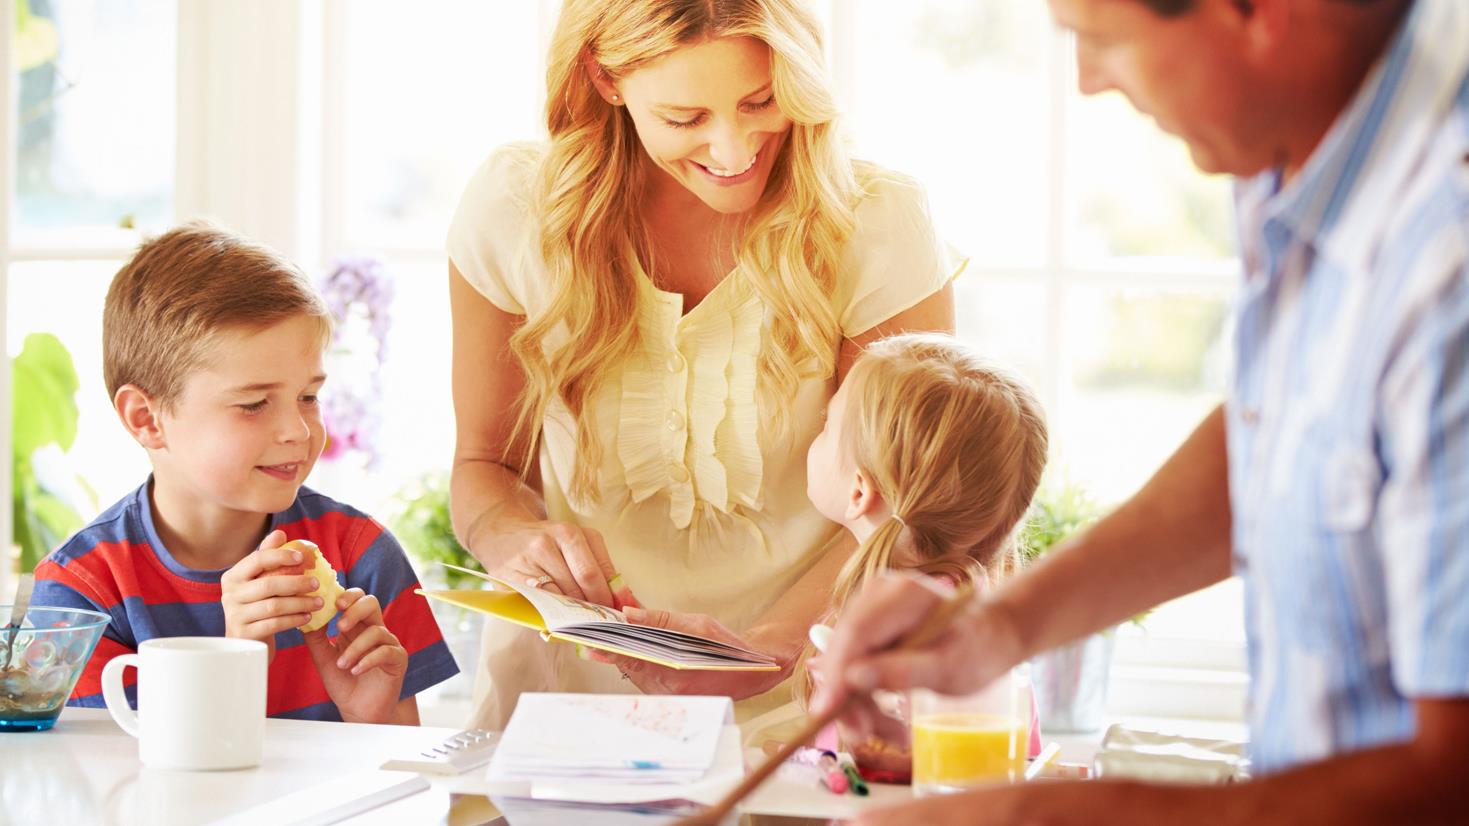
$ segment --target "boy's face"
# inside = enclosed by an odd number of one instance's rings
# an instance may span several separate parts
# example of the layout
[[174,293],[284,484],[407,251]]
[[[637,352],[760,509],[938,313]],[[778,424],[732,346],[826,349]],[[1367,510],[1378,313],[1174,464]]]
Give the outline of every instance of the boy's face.
[[288,509],[321,452],[326,438],[316,395],[324,381],[322,329],[314,319],[301,315],[260,330],[236,329],[220,334],[207,365],[188,376],[174,409],[159,414],[163,446],[151,451],[156,476],[166,477],[171,486],[201,503],[236,511],[270,514]]
[[827,404],[823,428],[810,445],[807,458],[807,489],[808,497],[817,510],[829,520],[844,525],[850,523],[849,508],[857,483],[857,469],[843,442],[842,422],[847,395],[847,386],[845,382]]

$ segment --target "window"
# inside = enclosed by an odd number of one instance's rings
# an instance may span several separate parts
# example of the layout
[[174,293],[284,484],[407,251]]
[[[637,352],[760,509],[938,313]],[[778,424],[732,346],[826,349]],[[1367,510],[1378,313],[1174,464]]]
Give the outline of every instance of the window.
[[[384,0],[329,4],[325,53],[326,99],[338,101],[339,133],[323,154],[328,159],[323,234],[329,242],[324,258],[350,253],[377,256],[396,285],[383,382],[380,464],[369,474],[359,474],[352,459],[322,463],[312,482],[365,507],[387,507],[395,492],[423,474],[447,470],[452,457],[454,426],[450,397],[450,337],[444,240],[453,211],[469,176],[497,145],[541,136],[545,52],[560,3],[550,0],[504,4],[435,0],[410,6]],[[395,59],[383,60],[383,49],[391,44]]]
[[133,2],[14,0],[17,4],[15,40],[18,69],[15,112],[16,148],[13,227],[19,249],[50,239],[69,247],[88,234],[116,237],[111,231],[139,226],[160,227],[172,221],[175,115],[176,4],[169,2]]
[[[959,334],[1022,371],[1042,393],[1051,420],[1053,473],[1080,484],[1102,503],[1118,503],[1141,485],[1223,396],[1230,349],[1227,316],[1235,285],[1234,238],[1227,180],[1195,172],[1182,143],[1162,135],[1117,94],[1084,100],[1075,90],[1070,40],[1053,29],[1043,3],[924,0],[906,4],[859,0],[832,3],[836,75],[860,155],[918,177],[927,188],[935,221],[945,238],[971,257],[970,267],[955,285]],[[1240,583],[1232,580],[1159,608],[1147,621],[1147,632],[1124,626],[1119,647],[1120,687],[1137,707],[1135,670],[1180,666],[1198,675],[1166,701],[1170,708],[1240,707],[1243,625]]]
[[493,147],[511,141],[532,139],[538,134],[544,81],[544,47],[559,4],[546,2],[474,3],[434,0],[409,5],[385,0],[343,2],[329,25],[340,29],[340,55],[328,55],[326,64],[340,93],[342,133],[339,148],[343,171],[339,190],[327,196],[340,198],[342,235],[347,245],[432,252],[441,257],[443,240],[452,211],[471,172]]
[[[350,461],[322,462],[311,483],[370,510],[382,510],[398,487],[422,473],[447,468],[452,449],[444,234],[463,185],[493,146],[540,136],[545,54],[560,2],[352,1],[241,7],[132,0],[8,0],[2,32],[14,37],[19,69],[13,97],[0,92],[5,130],[15,141],[0,163],[9,190],[0,222],[11,355],[29,331],[55,331],[71,349],[81,375],[81,427],[74,457],[105,506],[136,484],[147,464],[118,428],[101,387],[98,321],[104,285],[143,232],[204,212],[278,247],[317,277],[340,255],[375,254],[397,284],[382,380],[381,463],[368,472]],[[926,186],[939,232],[972,260],[956,287],[960,335],[1022,371],[1038,388],[1050,414],[1055,467],[1105,502],[1117,502],[1141,484],[1223,394],[1236,263],[1227,182],[1195,173],[1182,144],[1163,136],[1116,95],[1084,100],[1075,93],[1069,41],[1052,28],[1043,2],[810,0],[825,22],[834,81],[858,155],[916,177]],[[1222,654],[1196,666],[1237,670],[1242,632],[1237,582],[1158,610],[1145,637],[1123,644],[1123,658],[1145,665],[1173,640],[1210,640]],[[266,63],[254,45],[263,38],[285,45]],[[212,100],[234,100],[233,108],[203,106]]]
[[69,349],[79,378],[77,436],[68,463],[87,480],[97,499],[75,488],[67,498],[84,519],[123,494],[147,475],[146,459],[118,426],[102,380],[100,334],[102,303],[109,280],[137,243],[140,231],[154,231],[174,221],[175,102],[178,8],[174,2],[54,2],[50,0],[14,0],[0,5],[10,27],[0,29],[14,46],[12,98],[1,97],[0,134],[14,137],[0,161],[8,212],[0,209],[0,249],[6,313],[5,340],[9,357],[18,354],[29,333],[51,333]]

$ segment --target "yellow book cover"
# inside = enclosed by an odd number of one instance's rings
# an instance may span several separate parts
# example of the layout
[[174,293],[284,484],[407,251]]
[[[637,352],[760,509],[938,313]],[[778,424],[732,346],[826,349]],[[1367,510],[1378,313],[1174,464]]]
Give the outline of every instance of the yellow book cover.
[[590,647],[651,662],[677,670],[772,671],[780,668],[773,659],[765,655],[693,634],[630,623],[620,611],[540,589],[503,581],[478,571],[441,563],[452,569],[475,576],[488,582],[494,590],[416,590],[425,597],[485,614],[537,631],[545,638],[574,642]]

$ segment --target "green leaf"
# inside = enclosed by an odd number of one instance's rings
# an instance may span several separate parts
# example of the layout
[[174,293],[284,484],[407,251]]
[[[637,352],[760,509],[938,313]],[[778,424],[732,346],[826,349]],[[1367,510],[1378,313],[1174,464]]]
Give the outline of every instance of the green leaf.
[[30,11],[28,0],[20,0],[16,5],[14,39],[14,67],[16,71],[23,72],[54,60],[59,52],[59,37],[57,29],[53,21],[43,17],[36,16]]
[[449,484],[446,474],[431,474],[410,485],[398,494],[396,512],[388,519],[392,531],[410,556],[430,566],[422,573],[427,577],[442,576],[448,588],[475,587],[482,582],[476,578],[434,564],[444,562],[474,569],[479,563],[462,547],[454,534],[450,510]]
[[26,337],[22,351],[12,362],[12,428],[13,450],[16,461],[27,460],[36,449],[55,442],[64,450],[69,450],[76,437],[78,413],[75,397],[80,385],[70,354],[55,335],[36,333]]
[[1103,510],[1082,487],[1069,481],[1044,486],[1034,500],[1024,533],[1023,553],[1027,561],[1033,561],[1047,553],[1058,544],[1089,525],[1101,516]]
[[85,523],[81,516],[63,501],[49,493],[32,487],[14,498],[14,541],[20,548],[20,560],[21,572],[30,572],[50,552],[83,527]]
[[47,551],[34,532],[27,503],[29,498],[23,489],[17,485],[13,493],[12,526],[12,541],[20,550],[19,573],[27,573],[32,571]]
[[42,487],[34,472],[31,459],[38,449],[54,444],[64,451],[72,446],[77,435],[78,412],[75,397],[80,385],[71,357],[65,347],[54,335],[38,333],[26,337],[22,351],[12,362],[12,434],[13,542],[19,546],[21,571],[30,571],[49,552],[84,525],[82,517],[64,501]]

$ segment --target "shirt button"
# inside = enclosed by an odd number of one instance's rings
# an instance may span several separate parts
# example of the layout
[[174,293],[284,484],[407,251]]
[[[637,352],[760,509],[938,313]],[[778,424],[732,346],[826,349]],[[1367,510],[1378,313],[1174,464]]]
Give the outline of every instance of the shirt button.
[[1258,409],[1254,407],[1242,407],[1240,413],[1241,421],[1245,424],[1251,426],[1258,425],[1260,418],[1260,414]]
[[681,484],[689,481],[690,475],[687,469],[681,463],[670,463],[669,471],[671,478],[676,482]]
[[674,373],[678,373],[683,371],[686,363],[681,354],[675,352],[668,358],[667,365],[669,372]]
[[671,411],[667,418],[667,426],[670,432],[677,432],[683,428],[685,421],[684,416],[677,411]]

